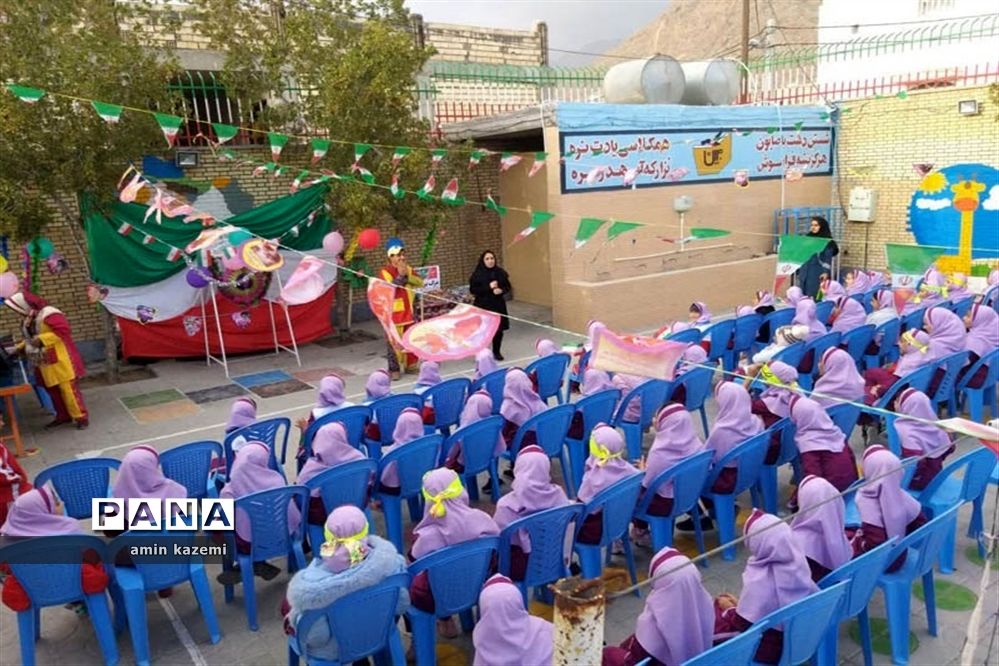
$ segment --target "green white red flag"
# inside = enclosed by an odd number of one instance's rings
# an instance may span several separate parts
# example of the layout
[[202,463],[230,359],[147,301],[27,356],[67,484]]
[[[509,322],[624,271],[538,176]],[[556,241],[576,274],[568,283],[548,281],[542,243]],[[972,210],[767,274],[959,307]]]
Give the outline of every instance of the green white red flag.
[[786,234],[781,236],[779,244],[777,266],[773,294],[781,293],[784,286],[800,267],[814,255],[822,251],[830,240],[826,238],[800,235],[790,235]]

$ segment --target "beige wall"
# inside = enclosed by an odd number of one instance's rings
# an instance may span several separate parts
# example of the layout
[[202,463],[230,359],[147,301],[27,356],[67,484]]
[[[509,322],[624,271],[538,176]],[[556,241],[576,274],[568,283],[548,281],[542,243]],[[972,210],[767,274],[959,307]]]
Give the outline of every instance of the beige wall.
[[[552,270],[549,254],[551,239],[551,221],[526,238],[511,245],[516,234],[529,225],[530,215],[522,210],[515,211],[511,210],[502,219],[502,234],[504,268],[509,272],[514,289],[514,299],[529,303],[552,307]],[[547,206],[549,186],[543,174],[550,166],[532,178],[527,177],[528,167],[522,165],[500,174],[499,182],[500,204],[512,208],[543,210],[553,210]]]

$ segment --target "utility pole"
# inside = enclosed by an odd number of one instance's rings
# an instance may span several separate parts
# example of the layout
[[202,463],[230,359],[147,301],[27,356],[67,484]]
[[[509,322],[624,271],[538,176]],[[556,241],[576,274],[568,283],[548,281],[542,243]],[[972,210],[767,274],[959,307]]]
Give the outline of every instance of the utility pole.
[[749,44],[750,0],[742,0],[741,46],[740,57],[743,64],[742,74],[741,97],[740,102],[745,104],[748,100],[748,89],[749,84],[748,77]]

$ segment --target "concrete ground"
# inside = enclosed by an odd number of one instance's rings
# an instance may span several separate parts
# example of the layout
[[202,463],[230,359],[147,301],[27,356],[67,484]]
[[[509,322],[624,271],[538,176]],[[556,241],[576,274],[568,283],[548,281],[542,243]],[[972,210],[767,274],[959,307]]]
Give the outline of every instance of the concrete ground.
[[[194,361],[164,361],[151,366],[156,378],[84,391],[92,419],[88,431],[40,429],[49,419],[31,397],[22,397],[20,407],[27,446],[41,449],[37,455],[20,459],[31,478],[48,465],[69,459],[99,455],[121,457],[132,445],[147,444],[163,450],[192,440],[221,438],[231,398],[195,404],[186,394],[205,399],[204,388],[220,395],[232,390],[221,368]],[[233,604],[224,604],[221,586],[213,582],[220,566],[207,565],[223,636],[220,643],[212,646],[191,588],[178,588],[170,599],[148,598],[147,607],[151,654],[154,665],[213,664],[273,665],[287,663],[286,645],[279,609],[289,579],[285,572],[270,582],[256,581],[260,630],[249,631],[239,588]],[[910,657],[912,665],[960,664],[962,647],[978,624],[974,663],[999,663],[999,644],[992,648],[999,616],[998,572],[993,570],[987,588],[979,590],[983,569],[965,554],[973,543],[964,536],[970,509],[961,510],[955,574],[936,579],[960,586],[986,601],[974,620],[972,610],[938,610],[939,636],[927,634],[925,608],[914,598],[911,630],[919,644]],[[290,354],[249,356],[230,361],[232,377],[279,370],[314,386],[325,369],[336,368],[347,372],[348,396],[361,400],[367,374],[384,365],[384,342],[379,338],[333,349],[314,344],[301,349],[301,369]],[[58,606],[42,611],[41,639],[36,645],[37,664],[87,665],[101,663],[99,648],[88,620]],[[514,322],[504,341],[505,365],[523,365],[533,358],[535,338],[542,336],[569,343],[577,339],[526,323]],[[632,633],[644,601],[629,595],[614,599],[607,608],[605,634],[608,643],[618,643]],[[701,574],[709,593],[739,593],[746,551],[740,547],[735,563],[713,558]],[[260,417],[304,417],[315,401],[312,388],[266,398],[256,397]],[[10,610],[0,605],[0,665],[20,664],[16,619]],[[471,637],[464,636],[452,641],[440,641],[438,651],[441,664],[471,664]],[[845,624],[840,630],[839,657],[843,664],[862,664],[860,649]],[[550,323],[550,311],[514,302],[510,314],[527,321]],[[994,525],[998,499],[993,485],[986,502],[986,529]],[[135,663],[126,631],[118,641],[122,664]],[[637,565],[643,580],[652,553],[647,549],[635,548]],[[471,362],[454,362],[443,368],[446,375],[470,372]],[[876,593],[870,609],[873,618],[885,617],[882,597]],[[623,570],[612,568],[607,576],[610,589],[620,588]],[[956,606],[972,598],[961,590],[949,589]],[[693,540],[678,536],[677,547],[693,555]],[[550,616],[551,609],[534,601],[531,612]],[[281,386],[270,393],[301,386],[278,377]],[[376,532],[384,534],[381,513],[374,511]],[[403,392],[414,378],[406,377],[393,388]],[[888,655],[875,654],[875,664],[890,664]],[[377,335],[374,323],[366,323],[360,328]],[[975,443],[963,440],[958,451],[968,450]],[[859,452],[863,446],[857,435],[851,445]],[[491,513],[493,509],[487,498],[480,507]],[[708,546],[716,545],[714,533],[708,533]],[[297,437],[293,433],[289,448],[294,448]],[[744,497],[741,505],[749,507],[749,497]]]

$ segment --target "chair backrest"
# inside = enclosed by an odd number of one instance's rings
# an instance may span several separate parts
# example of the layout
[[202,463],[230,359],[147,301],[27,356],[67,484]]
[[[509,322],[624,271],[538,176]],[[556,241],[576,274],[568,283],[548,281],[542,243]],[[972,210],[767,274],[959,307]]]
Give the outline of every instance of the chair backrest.
[[660,488],[668,483],[672,483],[673,493],[673,506],[670,517],[675,517],[688,512],[699,498],[710,470],[713,452],[709,450],[705,450],[691,456],[658,474],[652,481],[639,502],[635,510],[636,515],[648,513],[648,507]]
[[912,329],[918,329],[922,327],[925,308],[921,308],[901,317],[901,331]]
[[422,394],[424,401],[430,403],[434,411],[434,426],[439,428],[444,427],[450,427],[457,424],[466,400],[469,394],[471,383],[469,379],[460,377],[447,380],[429,388]]
[[482,537],[443,548],[418,559],[409,565],[409,573],[413,577],[426,570],[435,606],[435,615],[439,618],[447,617],[468,609],[477,604],[479,594],[486,580],[491,574],[494,558],[499,554],[500,536]]
[[878,344],[879,348],[879,356],[884,356],[891,350],[898,345],[899,338],[901,333],[901,327],[902,321],[898,318],[893,318],[877,326],[874,337],[875,340],[879,340]]
[[791,421],[789,417],[784,417],[771,425],[767,430],[779,437],[781,445],[778,457],[775,463],[778,467],[795,461],[799,456],[799,452],[795,441],[796,429],[796,425]]
[[602,533],[600,546],[604,547],[622,536],[629,527],[641,488],[643,474],[639,473],[620,480],[600,492],[585,504],[585,516],[591,515],[600,510],[602,519]]
[[[292,485],[257,492],[238,498],[235,503],[236,512],[244,511],[249,521],[252,533],[251,548],[251,558],[255,561],[288,556],[291,543],[303,541],[308,506],[309,489],[304,486]],[[290,530],[287,515],[289,502],[294,502],[302,515],[296,530]]]
[[87,551],[95,551],[104,563],[108,561],[105,541],[95,536],[79,534],[41,537],[18,540],[7,539],[8,543],[0,551],[0,562],[8,565],[34,607],[52,606],[83,598],[85,594],[82,587],[81,567]]
[[208,483],[213,460],[222,460],[224,454],[222,445],[218,442],[205,440],[188,443],[164,451],[158,456],[164,476],[181,484],[186,488],[189,498],[200,498],[208,496]]
[[[247,442],[258,441],[267,445],[270,450],[269,467],[284,474],[284,464],[286,455],[287,443],[291,427],[291,419],[284,417],[280,417],[257,421],[226,435],[223,442],[226,461],[227,481],[232,470],[235,454],[231,444],[239,437],[243,437]],[[279,459],[277,449],[280,444],[281,451]]]
[[704,334],[700,329],[694,328],[688,328],[668,335],[666,339],[672,342],[698,344],[703,338]]
[[143,555],[142,547],[154,547],[168,543],[171,547],[176,544],[182,547],[193,545],[196,533],[183,531],[136,531],[126,532],[113,539],[107,546],[108,565],[113,567],[120,551],[125,550],[130,557],[129,565],[135,568],[142,578],[144,589],[148,591],[158,590],[176,585],[190,579],[190,565],[192,560],[202,558],[191,556],[183,558],[170,554],[169,556],[157,555],[155,550],[146,551],[149,555]]
[[107,457],[98,457],[66,461],[53,465],[41,471],[35,478],[33,483],[34,487],[41,487],[51,482],[64,505],[66,515],[78,519],[91,517],[92,507],[92,499],[110,497],[111,484],[110,479],[111,471],[119,468],[121,460]]
[[400,484],[400,496],[404,498],[417,497],[422,493],[422,481],[424,474],[436,468],[443,437],[438,434],[431,434],[411,441],[390,452],[381,458],[378,464],[378,477],[381,478],[382,471],[388,463],[395,462]]
[[327,513],[342,505],[352,505],[364,510],[368,503],[369,488],[377,468],[377,463],[370,459],[362,459],[339,464],[318,474],[303,484],[310,490],[318,489]]
[[982,445],[958,457],[936,475],[920,494],[919,498],[925,509],[929,507],[930,501],[950,477],[962,471],[961,491],[957,499],[961,503],[973,501],[984,494],[991,474],[996,464],[996,456],[992,451]]
[[657,412],[665,402],[668,396],[672,391],[673,383],[662,380],[648,380],[629,392],[621,401],[615,417],[615,425],[622,423],[628,406],[634,398],[639,398],[641,405],[641,412],[639,422],[639,427],[643,432],[649,428]]
[[393,441],[393,435],[396,423],[403,410],[410,408],[422,411],[423,403],[423,397],[415,394],[398,394],[384,397],[372,402],[370,406],[374,420],[376,420],[379,426],[381,444],[388,447]]
[[563,445],[575,411],[575,406],[567,404],[549,408],[531,417],[520,426],[510,447],[511,456],[515,458],[520,449],[523,438],[527,432],[534,431],[536,435],[537,443],[550,458],[561,454]]
[[493,414],[498,414],[502,404],[507,368],[500,368],[485,375],[471,384],[470,394],[484,388],[490,394],[493,404]]
[[888,566],[891,551],[896,539],[892,538],[873,549],[847,562],[824,576],[818,583],[820,588],[825,589],[844,581],[847,585],[839,615],[840,620],[854,617],[867,607],[880,577]]
[[810,351],[814,351],[813,358],[813,372],[817,372],[819,361],[826,350],[839,345],[842,334],[838,331],[833,331],[825,334],[805,343],[805,356]]
[[937,367],[943,368],[945,372],[938,384],[935,394],[931,396],[931,401],[936,404],[948,399],[952,395],[956,385],[958,373],[963,369],[967,362],[968,354],[966,349],[944,357],[936,362]]
[[681,666],[740,666],[752,664],[755,654],[764,632],[768,627],[760,622],[756,622],[743,632],[704,652],[683,662]]
[[571,360],[570,355],[565,353],[556,353],[548,356],[539,358],[529,364],[525,369],[528,374],[535,373],[538,386],[538,393],[542,400],[546,400],[551,397],[558,395]]
[[986,366],[988,370],[985,380],[981,386],[986,387],[995,386],[999,381],[999,348],[991,351],[977,360],[961,378],[957,388],[961,390],[966,389],[969,383],[982,366]]
[[312,627],[317,622],[326,621],[337,646],[336,661],[341,664],[350,664],[382,650],[387,646],[396,623],[396,615],[401,591],[410,585],[410,576],[406,573],[390,575],[376,584],[345,595],[324,608],[305,611],[299,618],[295,628],[295,639],[298,643],[300,653],[308,663],[313,663],[307,647],[307,638]]
[[900,378],[887,389],[878,399],[874,406],[881,408],[890,408],[892,402],[895,396],[907,387],[911,387],[922,392],[926,392],[938,366],[934,363],[930,363]]
[[773,355],[772,361],[781,361],[794,368],[799,366],[806,353],[806,343],[802,342],[798,342],[785,347]]
[[816,303],[816,316],[819,321],[826,325],[828,325],[833,311],[835,307],[836,302],[832,300],[826,300]]
[[737,317],[735,320],[733,336],[733,351],[736,353],[749,350],[755,341],[759,331],[764,321],[764,316],[756,313]]
[[514,521],[505,527],[500,535],[500,571],[506,575],[510,575],[510,547],[513,536],[522,531],[526,533],[529,540],[531,549],[524,578],[525,585],[534,586],[554,581],[565,576],[566,535],[570,524],[575,521],[577,528],[581,524],[584,505],[577,503],[538,512]]
[[617,389],[607,389],[584,397],[574,403],[575,412],[582,414],[583,424],[583,432],[580,438],[582,442],[587,442],[592,431],[598,423],[611,423],[614,414],[614,410],[621,397],[621,392]]
[[675,386],[685,386],[684,406],[689,412],[703,407],[712,390],[711,382],[714,375],[714,368],[695,367],[688,370],[674,380]]
[[847,583],[837,583],[774,611],[760,620],[771,627],[781,627],[783,632],[783,644],[780,662],[781,666],[805,663],[815,654],[830,625],[838,620],[838,612],[847,589]]
[[841,340],[841,344],[845,345],[847,353],[858,363],[863,357],[867,348],[874,338],[875,334],[876,328],[873,324],[866,324],[850,330],[843,334]]
[[909,559],[906,560],[906,570],[912,572],[913,577],[919,577],[931,570],[935,564],[946,540],[948,532],[954,528],[954,523],[960,505],[956,505],[936,516],[928,522],[908,535],[900,539],[892,549],[888,559],[893,562],[900,556],[912,549],[917,553],[917,559],[910,570],[909,566]]
[[729,319],[717,322],[708,327],[703,333],[703,338],[709,340],[708,359],[709,363],[715,361],[727,353],[729,349],[729,345],[732,341],[735,328],[735,319]]
[[844,434],[845,438],[849,440],[859,418],[861,409],[860,406],[853,403],[839,403],[825,409],[830,418]]
[[971,308],[974,304],[976,296],[972,295],[962,299],[952,304],[951,308],[954,313],[961,317],[963,317]]
[[764,323],[770,325],[771,338],[774,331],[782,326],[791,325],[797,310],[793,307],[779,308],[765,316]]
[[504,425],[504,418],[498,415],[494,415],[458,429],[449,436],[442,448],[442,453],[447,454],[457,441],[461,443],[464,460],[465,474],[475,474],[488,470],[495,455],[496,447]]
[[722,470],[731,463],[735,463],[737,470],[737,480],[732,495],[737,496],[752,486],[756,484],[765,459],[773,431],[768,429],[747,439],[735,447],[715,463],[704,484],[703,492],[709,493]]
[[363,439],[365,429],[371,418],[371,408],[365,405],[357,405],[338,409],[315,420],[305,431],[302,438],[302,443],[305,453],[304,460],[312,456],[312,443],[318,430],[332,422],[338,422],[343,424],[347,433],[348,442],[353,446],[360,449]]

